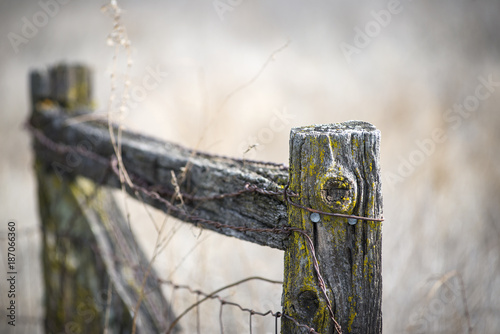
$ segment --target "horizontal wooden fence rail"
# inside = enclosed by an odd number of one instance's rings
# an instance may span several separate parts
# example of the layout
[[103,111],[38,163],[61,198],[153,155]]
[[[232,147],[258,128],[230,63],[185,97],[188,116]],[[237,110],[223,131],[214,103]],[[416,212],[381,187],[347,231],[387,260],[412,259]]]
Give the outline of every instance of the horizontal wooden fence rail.
[[[58,222],[55,213],[60,205],[73,206],[50,195],[50,187],[68,188],[58,196],[66,198],[69,192],[80,206],[83,198],[75,197],[76,189],[87,183],[87,207],[94,208],[88,188],[94,189],[94,198],[100,186],[123,187],[130,195],[179,219],[222,234],[285,251],[282,333],[301,333],[313,330],[323,333],[381,333],[381,228],[382,202],[380,185],[379,152],[380,133],[371,124],[356,121],[327,125],[296,128],[292,130],[290,141],[290,169],[280,164],[242,160],[202,153],[171,143],[121,129],[116,125],[109,127],[107,122],[82,120],[91,113],[90,71],[86,67],[59,65],[48,70],[31,72],[32,115],[27,127],[33,133],[36,156],[42,224],[52,231],[67,232],[75,222]],[[132,323],[139,326],[139,332],[152,332],[166,329],[174,315],[165,299],[148,300],[149,296],[135,296],[119,277],[122,272],[112,265],[104,250],[113,251],[119,248],[136,246],[119,213],[116,221],[105,223],[98,219],[86,218],[87,238],[98,240],[96,246],[102,254],[94,266],[102,266],[110,278],[100,285],[110,284],[117,290]],[[139,322],[133,319],[132,301],[146,304]],[[151,269],[151,279],[147,281],[149,289],[159,290],[154,280],[156,274]],[[121,238],[106,236],[114,229],[120,229]],[[84,216],[88,209],[72,205]],[[55,269],[45,265],[46,277]],[[45,252],[62,252],[46,246]],[[139,251],[138,261],[148,262]],[[144,326],[145,319],[156,326]],[[61,327],[62,321],[53,323],[54,327]],[[106,206],[114,208],[110,198]],[[55,288],[47,281],[47,289]],[[144,272],[135,279],[144,279]],[[52,255],[44,254],[48,262]]]

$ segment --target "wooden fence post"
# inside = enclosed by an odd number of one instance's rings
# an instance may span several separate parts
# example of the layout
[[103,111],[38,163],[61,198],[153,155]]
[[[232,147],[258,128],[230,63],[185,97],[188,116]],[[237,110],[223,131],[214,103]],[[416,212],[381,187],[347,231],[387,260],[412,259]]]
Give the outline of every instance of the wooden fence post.
[[[283,309],[285,314],[321,333],[382,333],[381,301],[382,293],[381,258],[382,222],[372,221],[314,213],[294,205],[289,205],[288,210],[289,223],[292,227],[307,231],[314,246],[315,255],[303,234],[294,232],[285,253],[285,267],[283,301]],[[379,162],[379,149],[380,133],[372,124],[356,121],[337,124],[292,128],[290,139],[290,190],[300,195],[290,200],[300,205],[324,212],[375,218],[382,218],[382,201]],[[327,300],[322,290],[317,273],[314,268],[314,255],[319,265],[319,271],[325,283],[325,291],[330,301],[335,320],[341,328],[337,327],[331,318]],[[285,317],[282,322],[282,333],[307,333],[305,329],[298,327]]]
[[[86,164],[84,159],[74,152],[66,153],[62,162],[50,161],[39,148],[44,146],[36,139],[34,144],[37,155],[35,164],[42,231],[45,307],[45,332],[52,333],[130,333],[133,327],[139,333],[163,333],[175,316],[163,295],[154,270],[149,267],[150,262],[138,247],[128,225],[109,192],[90,180],[70,174],[73,170]],[[48,110],[52,113],[70,113],[88,112],[91,108],[90,71],[87,67],[79,65],[71,66],[59,65],[47,71],[35,71],[30,74],[33,121],[37,113]],[[76,143],[78,148],[91,152],[99,139],[91,136]],[[100,182],[107,181],[102,176]]]

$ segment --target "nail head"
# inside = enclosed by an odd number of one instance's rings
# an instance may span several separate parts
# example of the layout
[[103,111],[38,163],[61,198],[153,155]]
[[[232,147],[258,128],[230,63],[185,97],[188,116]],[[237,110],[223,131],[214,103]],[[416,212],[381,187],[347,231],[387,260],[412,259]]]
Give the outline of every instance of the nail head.
[[310,216],[311,221],[315,223],[319,222],[320,220],[320,215],[317,213],[312,213]]

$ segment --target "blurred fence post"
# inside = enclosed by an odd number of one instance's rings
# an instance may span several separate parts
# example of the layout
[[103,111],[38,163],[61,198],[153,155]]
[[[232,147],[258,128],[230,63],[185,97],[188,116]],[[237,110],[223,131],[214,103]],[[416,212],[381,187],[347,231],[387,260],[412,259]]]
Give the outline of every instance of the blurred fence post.
[[[110,194],[98,184],[78,176],[71,176],[68,170],[82,164],[81,157],[70,153],[65,154],[65,163],[57,163],[44,158],[43,152],[36,149],[41,144],[35,141],[36,160],[35,167],[38,184],[38,196],[43,235],[43,258],[45,301],[45,332],[50,333],[103,333],[129,333],[134,326],[138,333],[158,333],[164,331],[175,317],[162,294],[155,272],[148,267],[149,261],[139,249],[125,220]],[[30,75],[32,110],[33,115],[42,110],[51,110],[55,113],[63,112],[75,115],[91,109],[91,71],[84,66],[76,65],[72,66],[58,65],[46,71],[33,71]],[[88,137],[88,141],[79,142],[81,147],[88,150],[88,144],[97,139]]]
[[[331,318],[329,307],[314,266],[316,257],[335,320],[340,326],[342,333],[382,333],[381,301],[382,293],[381,258],[382,222],[372,221],[314,213],[294,205],[288,205],[289,225],[308,232],[315,250],[315,255],[302,233],[294,233],[285,253],[285,264],[283,302],[284,313],[322,333],[336,333],[340,331]],[[290,190],[298,194],[298,199],[290,199],[300,205],[324,212],[378,218],[382,216],[382,201],[379,164],[379,149],[380,133],[370,123],[352,121],[338,124],[292,128],[290,139]],[[285,317],[282,322],[282,333],[307,333]]]

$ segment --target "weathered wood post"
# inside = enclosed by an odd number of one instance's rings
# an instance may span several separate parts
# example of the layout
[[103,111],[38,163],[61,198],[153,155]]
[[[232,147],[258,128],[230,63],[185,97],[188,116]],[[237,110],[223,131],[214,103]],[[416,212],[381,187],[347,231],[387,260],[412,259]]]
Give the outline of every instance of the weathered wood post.
[[[149,266],[149,261],[138,247],[126,221],[109,192],[93,182],[71,173],[80,168],[89,167],[88,162],[76,152],[92,152],[104,139],[89,133],[87,138],[78,140],[71,152],[55,143],[45,145],[53,146],[52,151],[63,156],[62,160],[55,162],[43,149],[40,137],[35,136],[34,145],[36,156],[35,168],[38,184],[38,194],[42,231],[45,307],[45,332],[52,333],[130,333],[133,327],[140,333],[162,333],[175,317],[163,295],[156,274]],[[72,115],[91,111],[90,71],[87,67],[79,65],[71,66],[59,65],[47,71],[35,71],[31,73],[32,116],[29,124],[35,133],[46,126],[47,121],[37,116],[43,111],[55,114],[63,113]],[[96,182],[105,182],[109,167],[105,165]],[[53,137],[62,139],[62,134],[50,133]]]
[[[300,195],[290,200],[302,206],[325,212],[317,214],[294,205],[288,207],[289,224],[293,227],[305,230],[311,237],[320,271],[336,322],[340,325],[342,333],[382,333],[381,301],[382,293],[381,258],[382,232],[382,202],[379,159],[380,132],[371,124],[357,121],[336,124],[293,128],[290,138],[290,190]],[[335,333],[340,331],[331,318],[328,303],[321,288],[314,266],[314,255],[303,234],[294,233],[285,253],[285,270],[283,300],[284,313],[322,333]],[[303,333],[308,332],[284,318],[281,333]],[[328,215],[332,213],[374,218],[378,221]]]

